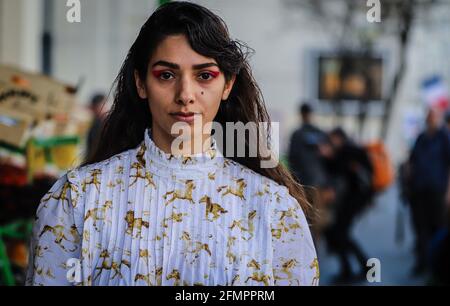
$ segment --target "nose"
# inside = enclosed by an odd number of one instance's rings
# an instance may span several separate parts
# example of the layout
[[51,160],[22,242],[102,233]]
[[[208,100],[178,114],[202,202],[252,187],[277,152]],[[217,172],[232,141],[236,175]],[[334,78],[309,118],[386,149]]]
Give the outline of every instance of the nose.
[[188,104],[192,104],[195,100],[195,90],[193,82],[187,77],[182,77],[178,85],[178,87],[176,101],[179,104],[187,105]]

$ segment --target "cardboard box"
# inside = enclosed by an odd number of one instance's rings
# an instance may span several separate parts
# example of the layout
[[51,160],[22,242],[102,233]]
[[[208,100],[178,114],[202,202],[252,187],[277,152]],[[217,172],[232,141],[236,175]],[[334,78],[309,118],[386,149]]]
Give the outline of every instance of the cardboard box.
[[73,88],[68,85],[43,75],[28,72],[9,66],[0,65],[0,106],[24,112],[33,116],[40,120],[58,114],[70,112],[75,104],[75,96],[73,92]]
[[29,89],[13,85],[3,87],[0,83],[0,107],[3,109],[7,109],[18,112],[28,115],[32,116],[39,120],[46,118],[45,107],[45,103],[43,99],[36,93]]
[[23,148],[25,145],[29,135],[31,127],[34,121],[33,116],[6,108],[0,107],[0,141],[12,146],[19,148]]

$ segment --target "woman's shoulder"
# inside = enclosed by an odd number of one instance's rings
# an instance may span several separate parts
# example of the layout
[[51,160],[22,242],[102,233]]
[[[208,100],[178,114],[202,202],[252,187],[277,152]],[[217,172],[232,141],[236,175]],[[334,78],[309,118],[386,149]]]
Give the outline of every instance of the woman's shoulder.
[[133,148],[122,152],[112,156],[104,160],[95,163],[79,166],[68,170],[67,175],[68,179],[71,180],[82,179],[92,175],[92,173],[98,173],[96,174],[107,173],[114,173],[118,169],[122,169],[128,164],[130,164],[132,158],[136,156],[137,148]]
[[259,173],[252,169],[238,162],[228,158],[224,158],[224,165],[223,169],[226,176],[227,174],[231,178],[242,179],[247,182],[247,187],[257,192],[262,191],[270,195],[273,195],[277,197],[288,197],[290,196],[288,188],[272,179]]
[[245,180],[251,180],[264,183],[270,183],[271,179],[240,163],[236,161],[229,158],[223,158],[223,165],[222,170],[224,175],[227,176],[244,179]]
[[245,166],[233,160],[228,160],[227,172],[231,175],[230,179],[235,180],[239,178],[246,182],[245,187],[246,193],[249,197],[249,203],[255,210],[270,208],[266,211],[274,223],[278,224],[280,220],[285,220],[285,222],[291,222],[293,227],[303,225],[307,226],[306,216],[301,205],[296,198],[292,196],[288,187]]

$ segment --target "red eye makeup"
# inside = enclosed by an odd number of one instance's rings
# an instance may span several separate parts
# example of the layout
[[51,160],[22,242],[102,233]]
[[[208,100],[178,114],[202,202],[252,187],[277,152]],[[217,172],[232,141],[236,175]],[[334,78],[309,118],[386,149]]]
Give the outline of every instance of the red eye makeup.
[[172,74],[166,70],[153,70],[152,72],[153,76],[157,78],[161,78],[162,75],[168,75],[172,76]]
[[[199,79],[202,81],[208,81],[216,78],[220,73],[221,72],[213,71],[204,71],[199,74]],[[206,75],[206,79],[205,77]]]
[[[165,70],[152,70],[152,75],[156,78],[164,80],[168,80],[172,77],[174,77],[173,73],[169,71]],[[220,75],[221,71],[204,71],[199,74],[200,79],[203,81],[207,81],[216,78]],[[202,77],[207,76],[206,79]]]
[[211,74],[211,76],[215,78],[219,76],[220,74],[220,72],[218,71],[208,71],[207,73]]

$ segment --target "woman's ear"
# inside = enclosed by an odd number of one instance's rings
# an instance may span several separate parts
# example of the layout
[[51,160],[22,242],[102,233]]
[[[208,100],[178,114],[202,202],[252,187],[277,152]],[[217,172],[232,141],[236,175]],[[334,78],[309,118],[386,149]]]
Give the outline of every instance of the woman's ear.
[[141,80],[139,76],[139,74],[136,69],[134,72],[135,81],[138,94],[141,99],[147,99],[147,93],[144,85]]
[[231,80],[226,81],[222,97],[222,100],[227,100],[230,94],[236,79],[236,75],[234,75],[229,79]]

